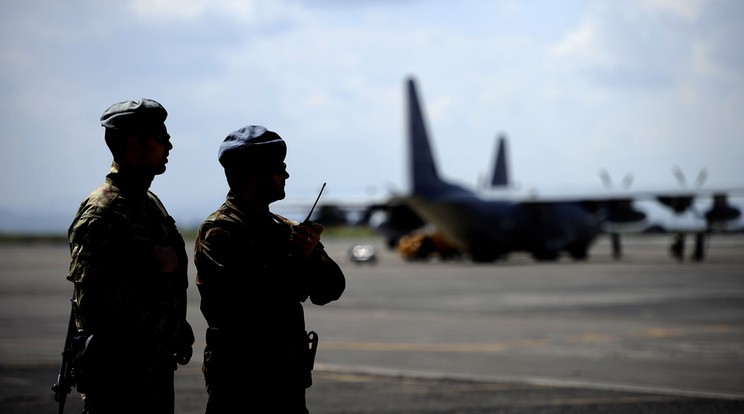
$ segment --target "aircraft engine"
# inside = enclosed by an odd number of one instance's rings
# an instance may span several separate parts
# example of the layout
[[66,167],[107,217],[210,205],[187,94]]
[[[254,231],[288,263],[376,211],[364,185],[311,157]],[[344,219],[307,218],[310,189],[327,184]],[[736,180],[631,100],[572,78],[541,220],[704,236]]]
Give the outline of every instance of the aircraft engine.
[[710,228],[718,225],[722,225],[729,221],[737,219],[740,217],[741,213],[739,209],[728,204],[728,200],[726,194],[715,194],[713,197],[713,206],[704,214]]
[[646,214],[633,208],[631,199],[621,199],[619,200],[615,200],[608,202],[604,208],[605,212],[605,221],[612,223],[634,223],[642,221],[646,218]]
[[690,195],[683,195],[679,196],[661,196],[657,198],[659,202],[673,210],[677,214],[681,214],[688,210],[691,206],[694,200],[694,197]]

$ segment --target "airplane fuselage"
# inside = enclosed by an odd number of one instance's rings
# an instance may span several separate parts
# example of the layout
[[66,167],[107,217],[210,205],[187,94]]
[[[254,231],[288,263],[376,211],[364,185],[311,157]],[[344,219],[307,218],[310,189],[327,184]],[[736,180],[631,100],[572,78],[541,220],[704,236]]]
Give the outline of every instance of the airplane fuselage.
[[480,200],[473,193],[472,197],[461,197],[445,200],[434,200],[418,196],[411,197],[408,202],[412,209],[430,223],[439,223],[437,230],[459,249],[468,254],[474,261],[492,261],[503,257],[512,252],[528,252],[537,260],[556,260],[562,252],[566,252],[575,259],[586,259],[588,250],[599,233],[599,222],[596,217],[579,206],[571,203],[539,204],[486,201]]

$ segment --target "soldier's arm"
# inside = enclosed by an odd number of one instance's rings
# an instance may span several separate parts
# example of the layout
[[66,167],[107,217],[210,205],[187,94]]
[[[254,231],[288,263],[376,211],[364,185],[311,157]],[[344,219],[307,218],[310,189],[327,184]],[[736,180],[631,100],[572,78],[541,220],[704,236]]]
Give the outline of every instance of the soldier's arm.
[[322,247],[318,246],[314,251],[309,260],[312,264],[311,269],[307,272],[310,279],[309,288],[310,298],[312,303],[318,305],[324,305],[332,301],[338,300],[341,296],[346,286],[345,276],[337,263],[330,258]]

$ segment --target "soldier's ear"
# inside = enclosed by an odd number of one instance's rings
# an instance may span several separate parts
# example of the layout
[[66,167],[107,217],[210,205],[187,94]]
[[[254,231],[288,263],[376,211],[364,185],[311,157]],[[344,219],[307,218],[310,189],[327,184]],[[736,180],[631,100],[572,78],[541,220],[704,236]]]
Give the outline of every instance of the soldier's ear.
[[127,152],[134,145],[136,145],[135,140],[136,142],[135,136],[134,136],[130,134],[125,134],[127,135],[122,135],[120,139],[120,145],[122,149],[122,152]]
[[124,140],[122,148],[122,152],[120,157],[119,164],[122,165],[133,166],[138,164],[140,159],[143,147],[143,142],[138,136],[129,134],[122,138]]

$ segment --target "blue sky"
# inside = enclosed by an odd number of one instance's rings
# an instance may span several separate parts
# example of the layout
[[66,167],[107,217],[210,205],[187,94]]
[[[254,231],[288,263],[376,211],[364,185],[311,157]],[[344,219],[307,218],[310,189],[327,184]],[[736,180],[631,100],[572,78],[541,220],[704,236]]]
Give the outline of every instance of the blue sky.
[[744,36],[744,3],[736,0],[514,1],[468,1],[126,0],[116,2],[7,0],[0,3],[0,106],[0,230],[65,231],[80,201],[103,181],[111,160],[98,119],[103,110],[114,102],[152,97],[169,110],[167,123],[174,145],[166,175],[157,177],[152,187],[181,225],[194,226],[222,202],[227,189],[216,155],[220,142],[230,131],[256,123],[280,133],[289,144],[288,202],[311,199],[323,181],[328,183],[324,198],[384,197],[388,192],[408,189],[405,167],[404,80],[412,74],[417,80],[441,174],[450,179],[474,188],[490,166],[496,134],[508,135],[512,178],[520,188],[602,190],[598,172],[603,167],[617,180],[632,172],[634,188],[678,188],[672,169],[677,165],[691,182],[704,167],[707,171],[706,187],[744,187],[744,49],[739,45]]

